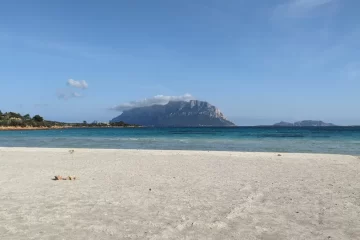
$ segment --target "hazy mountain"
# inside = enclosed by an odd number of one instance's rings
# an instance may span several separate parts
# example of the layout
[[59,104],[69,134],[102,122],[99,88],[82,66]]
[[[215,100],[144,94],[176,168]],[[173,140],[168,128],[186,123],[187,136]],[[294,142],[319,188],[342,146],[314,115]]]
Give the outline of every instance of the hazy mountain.
[[114,118],[109,122],[120,122],[120,121],[147,126],[219,126],[235,126],[235,124],[225,118],[223,114],[214,106],[207,102],[195,100],[188,101],[190,102],[180,101],[171,101],[165,105],[157,105],[135,108],[129,110],[125,110],[122,114]]
[[291,123],[282,121],[278,123],[273,124],[275,125],[273,126],[294,126],[294,123]]
[[294,123],[284,122],[283,121],[278,123],[274,124],[274,126],[286,126],[303,127],[322,127],[337,126],[331,123],[326,123],[322,121],[306,120],[302,120],[304,121],[299,121]]

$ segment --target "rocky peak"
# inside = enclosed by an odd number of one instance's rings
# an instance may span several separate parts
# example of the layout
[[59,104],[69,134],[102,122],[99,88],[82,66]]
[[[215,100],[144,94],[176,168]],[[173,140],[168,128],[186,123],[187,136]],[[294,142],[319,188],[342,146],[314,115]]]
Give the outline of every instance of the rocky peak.
[[119,116],[110,121],[113,122],[121,121],[148,126],[234,126],[234,124],[226,119],[219,109],[205,101],[193,100],[188,102],[182,101],[171,101],[165,105],[155,105],[147,107],[136,108],[125,111]]

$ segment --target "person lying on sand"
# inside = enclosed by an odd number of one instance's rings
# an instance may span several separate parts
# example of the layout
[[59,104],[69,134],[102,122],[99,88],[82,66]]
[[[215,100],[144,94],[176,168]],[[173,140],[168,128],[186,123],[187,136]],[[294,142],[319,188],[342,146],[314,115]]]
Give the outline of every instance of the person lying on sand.
[[59,175],[57,176],[56,177],[55,175],[54,180],[76,180],[76,176],[71,176],[65,177],[65,178]]

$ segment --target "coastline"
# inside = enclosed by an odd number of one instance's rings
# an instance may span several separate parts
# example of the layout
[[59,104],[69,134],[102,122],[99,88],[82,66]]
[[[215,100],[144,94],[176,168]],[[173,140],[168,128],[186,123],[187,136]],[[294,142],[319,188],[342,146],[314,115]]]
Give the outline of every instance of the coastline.
[[33,127],[29,126],[25,127],[6,127],[0,126],[0,131],[20,131],[25,130],[23,131],[34,130],[45,130],[64,129],[85,129],[104,128],[141,128],[141,126],[125,126],[127,127],[119,126],[108,126],[104,127],[98,126],[90,127],[86,126],[82,127],[76,126],[60,126],[42,127]]
[[59,129],[70,128],[72,127],[60,126],[43,127],[31,127],[33,126],[21,127],[10,126],[8,127],[0,126],[0,131],[11,131],[15,130],[18,131],[25,130],[23,131],[32,130],[44,130]]
[[[0,210],[0,234],[4,239],[43,238],[61,239],[65,238],[80,239],[278,239],[360,239],[360,206],[357,201],[360,197],[360,161],[359,157],[346,155],[286,153],[275,153],[139,150],[85,149],[0,148],[0,201],[3,210]],[[76,176],[76,181],[51,181],[55,175]]]

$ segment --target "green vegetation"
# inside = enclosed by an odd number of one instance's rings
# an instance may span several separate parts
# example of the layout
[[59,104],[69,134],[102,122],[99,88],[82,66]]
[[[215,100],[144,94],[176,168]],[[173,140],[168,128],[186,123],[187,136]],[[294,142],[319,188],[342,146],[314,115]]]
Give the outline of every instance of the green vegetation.
[[40,115],[36,115],[31,118],[30,113],[23,116],[21,114],[13,112],[8,112],[2,113],[0,110],[0,127],[45,127],[49,128],[54,127],[73,127],[77,128],[82,127],[138,127],[139,125],[128,124],[124,122],[110,123],[97,123],[99,122],[87,123],[85,120],[81,123],[67,123],[52,121],[48,121],[43,119]]
[[51,127],[55,125],[50,122],[44,120],[40,115],[35,115],[32,119],[29,114],[27,114],[23,116],[21,114],[12,112],[8,112],[2,113],[0,110],[0,126],[5,127]]
[[43,122],[44,121],[42,117],[38,115],[35,115],[32,119],[37,122]]
[[114,122],[110,123],[110,126],[115,127],[139,127],[140,125],[129,124],[122,121],[118,122]]
[[22,117],[26,120],[30,120],[31,118],[29,114],[27,114]]
[[95,127],[93,128],[100,127],[140,127],[140,125],[130,124],[126,123],[122,121],[113,123],[97,123],[99,122],[88,123],[85,121],[82,122],[84,123],[72,123],[67,125],[71,125],[73,127]]

